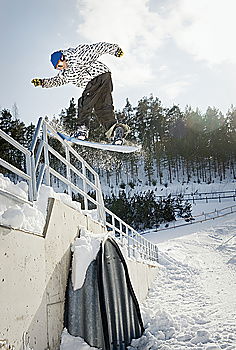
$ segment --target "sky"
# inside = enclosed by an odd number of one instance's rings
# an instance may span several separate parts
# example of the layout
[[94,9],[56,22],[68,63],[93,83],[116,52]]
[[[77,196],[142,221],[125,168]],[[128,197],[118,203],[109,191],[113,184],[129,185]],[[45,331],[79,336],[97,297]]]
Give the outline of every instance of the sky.
[[51,118],[58,115],[62,109],[68,108],[70,99],[74,97],[77,101],[83,90],[70,84],[64,86],[50,89],[35,88],[31,83],[32,78],[46,78],[57,74],[50,62],[51,52],[76,46],[83,43],[95,43],[101,41],[116,43],[123,49],[125,55],[121,58],[109,55],[103,55],[99,59],[111,68],[114,88],[113,95],[115,110],[124,108],[127,97],[133,106],[137,106],[138,101],[143,97],[152,95],[160,99],[164,107],[179,105],[182,110],[188,105],[199,108],[204,114],[208,106],[215,107],[225,114],[232,104],[235,106],[236,74],[235,22],[236,0],[39,0],[0,0],[0,16],[1,44],[0,65],[1,69],[0,90],[0,109],[6,108],[12,110],[16,103],[19,118],[27,124],[31,122],[36,123],[40,116]]

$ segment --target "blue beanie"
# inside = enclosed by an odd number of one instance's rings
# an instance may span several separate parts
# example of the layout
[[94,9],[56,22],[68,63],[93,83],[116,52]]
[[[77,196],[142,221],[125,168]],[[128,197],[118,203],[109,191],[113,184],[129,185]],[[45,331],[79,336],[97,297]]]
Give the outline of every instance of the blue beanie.
[[58,51],[54,52],[51,56],[51,62],[53,65],[55,69],[58,62],[61,58],[63,55],[61,51]]

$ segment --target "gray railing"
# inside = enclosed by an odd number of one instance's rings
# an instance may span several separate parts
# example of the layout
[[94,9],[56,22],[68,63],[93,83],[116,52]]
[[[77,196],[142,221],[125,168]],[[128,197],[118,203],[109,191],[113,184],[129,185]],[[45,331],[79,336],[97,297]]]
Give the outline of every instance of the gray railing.
[[83,210],[96,210],[98,214],[98,219],[107,229],[108,233],[118,240],[122,246],[127,248],[127,255],[136,259],[140,258],[151,261],[158,261],[158,251],[157,246],[143,237],[136,231],[104,206],[99,176],[85,160],[72,148],[68,142],[64,141],[50,125],[42,118],[40,118],[37,125],[30,149],[29,151],[2,131],[0,129],[0,135],[8,142],[23,153],[25,158],[26,168],[25,172],[15,167],[4,160],[0,158],[0,165],[26,180],[29,185],[29,201],[37,200],[39,191],[42,183],[50,186],[59,188],[60,192],[64,192],[80,202]]
[[15,150],[16,150],[20,151],[23,156],[22,167],[25,169],[23,170],[7,161],[1,158],[0,159],[0,166],[1,166],[26,181],[28,184],[29,191],[28,192],[28,197],[29,201],[33,201],[33,196],[34,198],[33,191],[32,175],[31,160],[31,152],[3,131],[0,128],[0,137],[5,140],[9,144],[13,146]]
[[[57,180],[61,186],[62,190],[72,197],[80,196],[83,210],[96,209],[98,212],[99,220],[103,222],[105,221],[104,203],[100,185],[99,176],[89,165],[67,142],[63,141],[54,129],[44,120],[41,117],[38,122],[30,150],[32,154],[32,169],[34,174],[33,185],[35,197],[33,198],[36,200],[42,182],[49,186],[53,186],[53,181]],[[49,137],[52,140],[50,145]]]
[[[202,212],[202,213],[192,217],[186,221],[185,219],[181,219],[174,221],[166,223],[165,223],[163,227],[159,227],[153,230],[152,231],[156,232],[170,230],[168,229],[173,229],[194,224],[216,219],[231,214],[236,213],[236,205],[232,205],[234,206],[230,206],[220,209],[215,209],[214,211],[208,212]],[[144,230],[141,234],[143,235],[151,231],[149,230],[145,231]]]
[[127,251],[129,257],[134,257],[135,259],[139,258],[152,261],[158,261],[158,249],[156,245],[151,243],[150,241],[146,239],[130,226],[109,210],[105,208],[106,218],[106,226],[109,233],[118,240],[120,241],[123,246],[127,247],[128,253]]
[[[236,199],[236,189],[234,190],[224,191],[218,192],[220,191],[214,192],[202,192],[186,193],[182,193],[181,195],[184,200],[188,201],[192,201],[193,203],[196,201],[200,201],[205,200],[207,204],[209,200],[217,200],[221,203],[222,199],[232,199],[234,202]],[[161,199],[163,199],[167,197],[168,196],[158,196],[157,194],[156,198]],[[178,195],[176,194],[172,194],[172,196]]]

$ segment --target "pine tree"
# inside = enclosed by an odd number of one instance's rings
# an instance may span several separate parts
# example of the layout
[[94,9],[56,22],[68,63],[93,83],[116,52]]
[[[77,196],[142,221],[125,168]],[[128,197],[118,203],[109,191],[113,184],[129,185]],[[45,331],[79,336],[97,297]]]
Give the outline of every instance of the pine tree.
[[73,97],[70,101],[70,104],[65,113],[63,111],[61,114],[61,118],[63,127],[65,131],[65,132],[70,133],[75,132],[73,131],[77,130],[78,125],[78,121],[77,110],[74,98]]
[[14,103],[12,107],[12,113],[11,113],[13,117],[15,120],[18,119],[19,119],[19,113],[18,108],[16,103]]
[[[0,118],[0,129],[4,131],[5,133],[9,134],[11,129],[12,121],[12,116],[10,112],[8,110],[4,109],[1,111]],[[0,147],[0,152],[1,158],[8,162],[10,162],[10,150],[12,150],[12,147],[8,142],[1,138]],[[6,169],[1,169],[1,170],[4,174],[8,172],[7,171]]]
[[30,146],[32,142],[35,130],[35,125],[33,123],[29,123],[31,124],[25,128],[25,132],[24,145],[26,148],[30,148]]
[[[24,145],[25,124],[18,119],[13,119],[12,115],[9,110],[5,109],[1,111],[0,122],[0,128],[10,136],[21,144]],[[0,151],[3,158],[5,160],[20,169],[25,170],[24,154],[20,151],[3,139],[0,145]]]

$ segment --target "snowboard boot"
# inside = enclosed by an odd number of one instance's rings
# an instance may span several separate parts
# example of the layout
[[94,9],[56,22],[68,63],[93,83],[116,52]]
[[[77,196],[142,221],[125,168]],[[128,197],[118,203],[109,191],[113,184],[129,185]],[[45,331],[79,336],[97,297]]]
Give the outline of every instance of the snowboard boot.
[[88,132],[89,132],[88,128],[84,125],[80,126],[79,126],[77,131],[72,134],[71,136],[80,140],[86,140],[88,137]]
[[124,139],[129,132],[130,129],[128,125],[124,124],[116,123],[118,124],[114,124],[106,133],[106,136],[111,140],[112,144],[117,145],[121,145],[124,143]]
[[118,127],[117,125],[113,132],[112,144],[117,145],[122,145],[124,141],[124,135],[125,131],[123,127],[118,125]]

